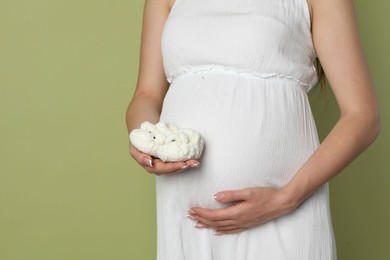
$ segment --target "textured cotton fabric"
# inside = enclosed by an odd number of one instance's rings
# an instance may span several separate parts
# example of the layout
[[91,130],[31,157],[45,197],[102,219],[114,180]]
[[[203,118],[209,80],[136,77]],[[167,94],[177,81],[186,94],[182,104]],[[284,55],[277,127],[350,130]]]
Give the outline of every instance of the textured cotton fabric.
[[250,187],[282,187],[288,183],[298,170],[318,147],[319,142],[307,95],[317,79],[313,62],[316,56],[311,37],[309,9],[306,0],[176,0],[164,28],[161,44],[165,74],[170,86],[164,100],[160,121],[169,122],[183,128],[192,128],[200,132],[204,139],[205,145],[200,168],[190,168],[178,174],[156,176],[158,260],[336,260],[336,253],[329,204],[328,183],[321,187],[292,213],[239,233],[215,236],[212,229],[198,229],[193,226],[194,222],[186,217],[187,209],[194,206],[216,209],[232,205],[219,203],[212,199],[212,195],[222,190],[234,190]]

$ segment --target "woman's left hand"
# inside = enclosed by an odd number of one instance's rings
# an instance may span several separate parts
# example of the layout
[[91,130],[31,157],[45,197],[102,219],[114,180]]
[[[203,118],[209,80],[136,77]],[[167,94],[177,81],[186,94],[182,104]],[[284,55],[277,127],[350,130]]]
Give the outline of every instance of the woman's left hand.
[[270,220],[289,213],[296,208],[297,204],[291,201],[280,189],[260,187],[255,188],[247,188],[239,190],[230,190],[218,192],[214,195],[214,199],[221,203],[225,203],[238,202],[235,204],[224,208],[211,210],[211,209],[196,207],[189,208],[187,217],[196,221],[195,227],[200,228],[210,228],[215,230],[215,235],[237,233],[262,224]]

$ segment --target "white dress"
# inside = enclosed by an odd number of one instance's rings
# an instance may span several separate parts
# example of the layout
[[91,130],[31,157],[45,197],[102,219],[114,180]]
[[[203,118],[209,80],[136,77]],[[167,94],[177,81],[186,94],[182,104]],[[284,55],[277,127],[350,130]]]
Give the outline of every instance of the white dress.
[[160,121],[170,122],[180,127],[192,128],[200,132],[205,142],[204,152],[200,159],[201,167],[188,169],[178,174],[156,177],[157,221],[157,260],[336,260],[336,251],[329,205],[328,183],[324,185],[292,213],[240,233],[215,236],[212,229],[198,229],[193,226],[194,222],[186,217],[188,208],[196,206],[214,209],[229,206],[212,200],[212,195],[219,191],[261,186],[266,187],[283,187],[319,146],[317,132],[308,100],[307,93],[318,80],[313,62],[316,56],[311,37],[309,9],[306,0],[176,0],[164,28],[161,43],[164,69],[170,86],[164,101]]

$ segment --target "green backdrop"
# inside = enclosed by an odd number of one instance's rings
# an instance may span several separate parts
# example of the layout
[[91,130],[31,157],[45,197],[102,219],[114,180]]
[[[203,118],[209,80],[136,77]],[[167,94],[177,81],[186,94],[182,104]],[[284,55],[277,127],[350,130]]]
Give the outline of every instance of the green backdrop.
[[[125,112],[137,80],[143,1],[104,0],[0,0],[0,238],[0,260],[126,260],[154,260],[156,251],[154,176],[146,174],[128,155],[128,140],[125,122]],[[388,31],[390,2],[377,0],[357,0],[356,5],[362,38],[379,96],[382,113],[382,131],[376,142],[339,176],[331,182],[331,202],[339,259],[343,260],[390,259],[387,245],[390,240],[390,202],[390,177],[388,168],[390,143],[389,123],[390,103],[384,99],[390,94],[388,85],[390,54],[390,38]],[[325,136],[337,119],[338,113],[333,97],[326,104],[314,90],[310,95],[321,138]]]

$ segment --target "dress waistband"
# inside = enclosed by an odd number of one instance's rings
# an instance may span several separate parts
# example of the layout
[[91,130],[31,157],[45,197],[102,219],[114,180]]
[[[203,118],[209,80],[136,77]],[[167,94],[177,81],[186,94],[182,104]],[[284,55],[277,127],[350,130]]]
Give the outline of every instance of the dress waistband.
[[219,65],[216,64],[214,65],[194,66],[185,68],[179,71],[173,72],[167,75],[167,80],[170,84],[177,78],[183,75],[190,73],[200,73],[209,71],[224,72],[229,72],[248,75],[264,79],[269,78],[277,77],[279,78],[283,78],[295,81],[298,85],[304,86],[307,91],[312,84],[306,83],[302,81],[298,78],[293,76],[277,73],[262,73],[254,71],[249,69],[239,68],[227,66]]

